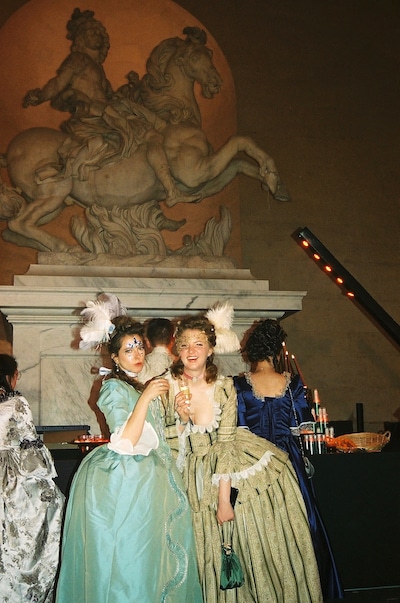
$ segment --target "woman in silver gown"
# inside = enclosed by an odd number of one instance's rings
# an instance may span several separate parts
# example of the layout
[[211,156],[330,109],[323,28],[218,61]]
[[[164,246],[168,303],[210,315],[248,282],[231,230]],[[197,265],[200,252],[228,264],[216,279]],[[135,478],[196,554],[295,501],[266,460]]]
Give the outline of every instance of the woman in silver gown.
[[0,597],[1,603],[51,603],[53,599],[54,584],[58,567],[60,542],[64,501],[64,496],[53,481],[56,473],[50,452],[38,437],[28,402],[16,389],[17,380],[19,375],[17,363],[14,357],[7,354],[0,354],[0,478],[2,486],[0,497]]

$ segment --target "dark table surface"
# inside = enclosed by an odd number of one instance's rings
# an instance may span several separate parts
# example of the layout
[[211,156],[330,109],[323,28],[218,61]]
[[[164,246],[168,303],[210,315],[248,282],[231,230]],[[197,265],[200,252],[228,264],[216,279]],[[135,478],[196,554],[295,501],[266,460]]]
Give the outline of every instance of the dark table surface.
[[313,479],[318,503],[331,541],[344,586],[348,588],[367,588],[400,585],[400,451],[386,451],[378,453],[365,453],[331,454],[311,457],[316,471]]

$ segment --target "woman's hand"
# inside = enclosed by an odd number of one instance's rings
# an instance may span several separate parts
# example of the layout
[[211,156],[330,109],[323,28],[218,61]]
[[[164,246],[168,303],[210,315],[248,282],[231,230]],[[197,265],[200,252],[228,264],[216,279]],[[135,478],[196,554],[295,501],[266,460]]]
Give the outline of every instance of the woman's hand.
[[221,479],[219,483],[218,500],[218,504],[216,516],[219,526],[228,521],[232,521],[234,518],[234,511],[230,501],[231,491],[231,480],[226,481]]
[[228,501],[219,500],[218,505],[216,516],[218,524],[221,525],[226,522],[234,520],[234,511],[232,506],[230,502]]
[[148,383],[138,399],[134,409],[130,416],[122,433],[122,437],[130,439],[130,440],[135,447],[141,436],[148,408],[151,401],[159,396],[163,396],[169,389],[169,383],[166,379],[160,378],[155,378]]
[[141,398],[145,397],[149,402],[155,398],[164,394],[169,391],[169,384],[168,380],[164,378],[156,377],[147,382],[146,386],[144,390],[141,395]]
[[175,409],[179,416],[182,423],[184,424],[188,422],[190,418],[190,393],[188,399],[188,394],[184,391],[180,391],[175,397]]

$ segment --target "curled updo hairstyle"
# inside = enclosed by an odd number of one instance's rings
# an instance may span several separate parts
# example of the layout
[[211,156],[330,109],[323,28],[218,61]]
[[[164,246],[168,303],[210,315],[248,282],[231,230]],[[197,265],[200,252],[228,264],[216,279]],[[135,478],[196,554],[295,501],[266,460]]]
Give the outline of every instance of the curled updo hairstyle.
[[[144,330],[143,325],[127,315],[122,315],[113,319],[112,322],[116,328],[111,335],[108,344],[108,350],[110,354],[118,355],[121,348],[124,337],[128,335],[133,336],[138,335],[143,342],[143,336]],[[109,376],[126,382],[134,386],[138,391],[143,391],[144,387],[136,378],[130,377],[122,370],[118,370],[118,366],[113,360],[112,372]]]
[[278,359],[282,350],[282,345],[285,340],[287,335],[277,320],[270,319],[266,319],[256,324],[244,346],[243,351],[248,361],[253,364],[259,361],[268,360],[272,358],[275,368],[277,367]]
[[[189,317],[181,320],[178,324],[175,333],[174,354],[179,356],[179,351],[180,343],[187,330],[197,330],[204,333],[211,348],[214,348],[216,344],[216,338],[215,329],[212,323],[204,316],[198,317]],[[216,381],[218,373],[218,369],[214,362],[214,354],[211,354],[206,361],[205,373],[204,377],[206,382],[209,383]],[[181,377],[184,371],[184,365],[179,357],[171,366],[171,374],[175,377]]]
[[10,393],[12,390],[10,383],[12,378],[18,370],[18,366],[17,362],[14,357],[8,354],[0,354],[0,389],[4,390],[6,393]]

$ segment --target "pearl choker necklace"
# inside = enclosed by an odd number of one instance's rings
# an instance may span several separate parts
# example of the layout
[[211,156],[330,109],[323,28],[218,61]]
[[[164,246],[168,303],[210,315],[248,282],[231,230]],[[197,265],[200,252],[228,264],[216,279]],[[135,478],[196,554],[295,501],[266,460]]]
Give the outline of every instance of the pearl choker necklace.
[[201,375],[197,377],[193,377],[189,375],[185,372],[182,374],[188,379],[194,383],[195,383],[203,378],[204,375],[202,373]]

